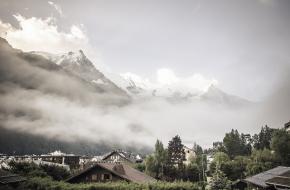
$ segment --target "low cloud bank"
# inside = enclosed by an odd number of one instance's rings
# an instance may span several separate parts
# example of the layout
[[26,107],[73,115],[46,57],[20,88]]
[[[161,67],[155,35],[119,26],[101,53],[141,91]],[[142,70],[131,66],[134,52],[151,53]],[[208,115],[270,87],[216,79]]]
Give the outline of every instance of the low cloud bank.
[[[274,93],[264,101],[241,109],[232,109],[226,106],[212,103],[208,103],[196,100],[173,103],[161,98],[137,99],[125,105],[119,103],[120,98],[114,94],[106,93],[65,72],[59,67],[46,60],[13,50],[5,43],[1,43],[0,56],[0,126],[9,129],[42,136],[54,139],[69,141],[87,140],[95,143],[104,142],[111,144],[145,146],[153,146],[157,138],[165,143],[173,136],[178,133],[186,144],[191,144],[195,141],[204,146],[210,146],[213,141],[221,140],[224,134],[233,128],[245,133],[256,133],[262,125],[267,124],[271,127],[282,127],[284,123],[290,120],[290,85],[289,71],[286,76],[281,76],[281,85],[273,88]],[[7,24],[0,22],[0,35],[5,37],[17,47],[26,50],[39,50],[58,53],[89,46],[85,34],[82,29],[74,25],[68,33],[59,32],[50,19],[45,20],[36,18],[27,19],[19,15],[14,17],[20,22],[20,29],[16,29]],[[157,80],[158,84],[173,87],[187,88],[192,85],[192,81],[196,81],[196,85],[200,91],[208,85],[217,82],[213,79],[209,80],[197,75],[187,78],[179,78],[171,71],[167,69],[158,71]],[[47,40],[47,44],[43,46],[43,39]]]
[[239,109],[233,109],[223,105],[195,100],[172,103],[162,98],[137,99],[127,104],[117,104],[118,99],[109,93],[101,92],[65,72],[56,65],[46,60],[13,50],[6,43],[2,43],[0,54],[0,118],[1,126],[9,129],[69,142],[85,140],[95,143],[104,142],[108,144],[124,146],[134,144],[138,146],[153,146],[157,137],[165,143],[173,136],[179,133],[185,144],[191,144],[195,141],[205,146],[210,146],[213,141],[220,140],[226,132],[233,128],[245,133],[257,132],[262,124],[268,124],[272,127],[281,127],[283,123],[289,120],[290,107],[288,99],[290,95],[289,81],[286,77],[282,84],[273,95],[269,97],[267,101]]

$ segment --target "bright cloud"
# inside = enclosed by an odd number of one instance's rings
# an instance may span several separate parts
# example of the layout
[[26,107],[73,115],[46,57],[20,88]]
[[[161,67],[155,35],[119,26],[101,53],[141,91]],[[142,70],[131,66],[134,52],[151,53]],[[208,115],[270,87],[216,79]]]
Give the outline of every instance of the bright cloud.
[[96,62],[96,58],[94,48],[90,44],[87,36],[82,26],[72,25],[68,32],[60,31],[55,23],[55,19],[53,17],[49,17],[45,19],[33,17],[27,18],[21,15],[14,15],[15,19],[18,21],[20,28],[15,28],[8,23],[4,23],[0,21],[0,31],[1,37],[6,38],[9,43],[14,47],[26,51],[43,51],[53,53],[64,53],[70,51],[76,51],[81,49],[92,59]]
[[166,68],[162,68],[157,71],[157,82],[162,85],[172,86],[173,87],[183,89],[194,89],[200,91],[206,91],[210,85],[217,85],[218,83],[219,82],[215,79],[208,79],[201,74],[197,73],[187,77],[177,77],[173,70]]
[[185,95],[189,93],[195,94],[199,94],[205,92],[208,88],[209,86],[218,84],[218,81],[215,79],[209,79],[203,76],[202,74],[196,73],[192,75],[184,77],[177,76],[173,70],[168,68],[160,68],[162,69],[158,69],[154,78],[150,80],[148,78],[144,78],[135,74],[131,73],[125,73],[120,75],[129,81],[133,81],[136,86],[145,89],[149,90],[153,90],[158,89],[158,93],[162,93],[158,95],[165,95],[168,93],[172,93],[172,91],[175,91]]
[[170,69],[164,68],[157,70],[157,82],[161,84],[162,85],[170,85],[175,83],[179,81],[179,80],[176,76],[174,72]]

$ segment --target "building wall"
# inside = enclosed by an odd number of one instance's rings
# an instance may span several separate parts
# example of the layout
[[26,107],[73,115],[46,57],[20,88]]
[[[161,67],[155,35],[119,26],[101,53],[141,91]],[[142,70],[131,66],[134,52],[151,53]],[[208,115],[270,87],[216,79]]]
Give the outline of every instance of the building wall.
[[185,159],[184,164],[188,165],[189,163],[190,165],[191,159],[192,159],[196,156],[195,152],[193,150],[186,147],[184,147],[185,157],[186,161]]
[[70,167],[70,169],[75,169],[79,168],[80,164],[79,166],[80,157],[78,156],[42,156],[41,159],[42,161],[53,162],[53,163],[69,165]]

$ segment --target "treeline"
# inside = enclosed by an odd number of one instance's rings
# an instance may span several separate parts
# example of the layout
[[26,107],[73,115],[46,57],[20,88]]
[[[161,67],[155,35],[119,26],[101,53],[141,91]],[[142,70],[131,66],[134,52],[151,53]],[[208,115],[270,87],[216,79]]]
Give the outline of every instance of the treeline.
[[[231,182],[256,174],[280,165],[286,166],[290,166],[290,133],[285,130],[287,129],[274,129],[267,126],[262,127],[259,133],[253,135],[241,133],[234,129],[227,133],[225,135],[221,142],[214,142],[212,148],[204,150],[198,145],[196,143],[193,148],[197,156],[190,158],[189,163],[185,164],[185,155],[180,137],[176,136],[168,143],[168,147],[164,148],[163,144],[158,139],[155,145],[155,152],[151,155],[147,156],[144,165],[139,165],[138,168],[144,171],[148,174],[160,180],[172,181],[177,180],[196,182],[209,185],[211,189],[225,189],[230,188]],[[212,157],[213,159],[208,168],[206,155]],[[206,177],[211,177],[210,183],[206,183]]]
[[237,130],[233,130],[225,135],[222,142],[217,142],[213,143],[213,148],[206,151],[214,155],[214,159],[210,166],[210,174],[214,173],[215,170],[219,169],[231,180],[235,180],[259,173],[272,168],[279,165],[290,166],[290,133],[283,129],[275,129],[265,126],[261,128],[259,133],[252,136],[248,134],[239,133]]
[[203,185],[202,181],[205,181],[205,174],[207,162],[206,156],[203,152],[202,147],[195,143],[193,148],[196,155],[192,154],[189,159],[190,159],[189,164],[185,157],[184,145],[183,145],[180,137],[177,134],[168,144],[168,148],[165,148],[162,142],[158,140],[156,141],[154,153],[146,157],[145,163],[137,165],[138,169],[145,172],[149,175],[159,180],[168,181],[181,181],[200,182],[200,185]]

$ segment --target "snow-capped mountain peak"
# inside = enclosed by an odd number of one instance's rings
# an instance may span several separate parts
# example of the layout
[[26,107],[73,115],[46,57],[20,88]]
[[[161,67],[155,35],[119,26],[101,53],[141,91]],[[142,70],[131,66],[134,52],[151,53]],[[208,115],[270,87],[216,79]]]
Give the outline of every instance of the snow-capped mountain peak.
[[93,67],[93,65],[91,61],[86,57],[82,50],[78,50],[80,51],[73,52],[71,51],[67,53],[60,56],[58,61],[57,63],[58,65],[63,64],[76,64],[80,66],[81,65],[85,65],[83,64]]
[[126,92],[119,87],[114,83],[95,67],[93,63],[88,59],[82,50],[77,50],[79,51],[73,52],[71,51],[67,53],[63,54],[53,54],[45,52],[30,52],[34,54],[40,55],[62,67],[65,70],[75,75],[88,82],[97,88],[100,88],[108,92],[120,94],[127,96],[128,96]]

